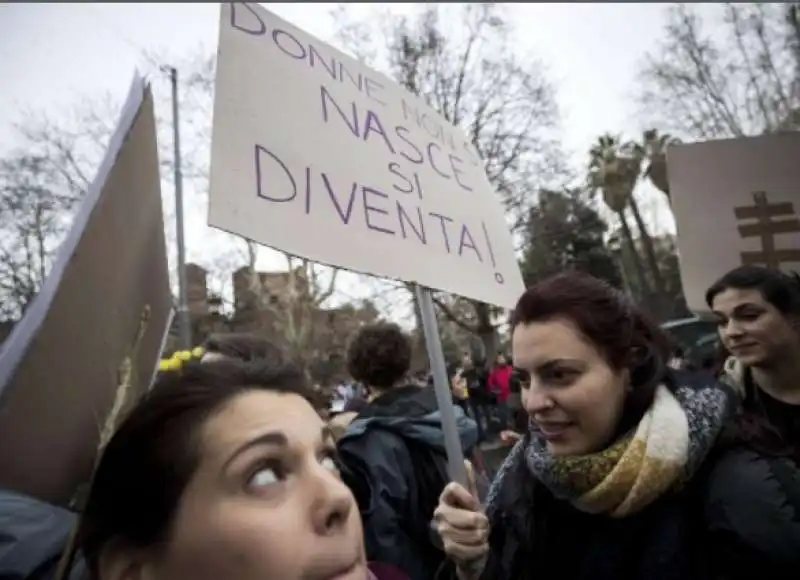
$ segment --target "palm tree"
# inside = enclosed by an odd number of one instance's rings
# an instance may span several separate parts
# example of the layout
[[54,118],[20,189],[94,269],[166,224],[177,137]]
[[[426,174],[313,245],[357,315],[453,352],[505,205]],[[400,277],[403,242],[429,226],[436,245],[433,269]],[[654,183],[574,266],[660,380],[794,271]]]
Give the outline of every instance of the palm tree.
[[631,202],[633,189],[639,177],[640,165],[635,158],[620,155],[621,146],[619,138],[609,134],[601,135],[589,151],[589,189],[594,195],[599,191],[607,207],[618,216],[624,241],[628,247],[639,286],[642,290],[644,300],[648,300],[650,295],[649,285],[642,260],[637,250],[634,238],[625,214],[625,210]]
[[666,151],[669,146],[680,143],[680,140],[668,134],[660,134],[657,129],[649,129],[643,133],[642,143],[633,142],[628,144],[626,148],[630,154],[645,161],[646,165],[643,175],[660,191],[669,198],[670,194],[667,176]]

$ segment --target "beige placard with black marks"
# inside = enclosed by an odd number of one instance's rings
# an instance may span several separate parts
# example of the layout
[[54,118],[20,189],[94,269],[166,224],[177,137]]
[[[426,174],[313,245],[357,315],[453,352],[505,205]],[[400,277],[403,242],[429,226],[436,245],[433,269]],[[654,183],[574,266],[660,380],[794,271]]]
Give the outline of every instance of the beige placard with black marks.
[[683,284],[689,307],[696,312],[707,312],[704,295],[708,287],[726,271],[744,264],[757,264],[800,272],[800,132],[776,135],[722,140],[680,145],[669,148],[667,158],[672,207],[676,222]]

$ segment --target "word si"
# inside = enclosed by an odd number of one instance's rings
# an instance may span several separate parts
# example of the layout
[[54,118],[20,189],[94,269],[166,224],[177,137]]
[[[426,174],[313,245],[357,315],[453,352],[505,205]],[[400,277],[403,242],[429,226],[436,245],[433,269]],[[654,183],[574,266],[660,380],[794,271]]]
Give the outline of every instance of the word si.
[[[365,227],[373,231],[392,236],[400,235],[404,239],[412,239],[421,244],[438,243],[449,254],[454,254],[460,257],[467,253],[473,254],[481,264],[487,258],[496,267],[495,255],[485,223],[481,220],[479,228],[456,220],[439,212],[425,211],[418,205],[391,199],[388,194],[375,187],[353,181],[344,188],[337,188],[326,173],[309,166],[302,167],[302,181],[298,182],[296,175],[278,155],[261,145],[254,145],[254,158],[257,193],[260,198],[273,203],[284,203],[296,201],[301,191],[305,214],[309,215],[314,211],[321,211],[319,199],[328,199],[343,225],[349,225],[357,218]],[[284,179],[284,186],[277,186],[276,170]],[[498,272],[494,277],[499,284],[504,282],[502,274]]]

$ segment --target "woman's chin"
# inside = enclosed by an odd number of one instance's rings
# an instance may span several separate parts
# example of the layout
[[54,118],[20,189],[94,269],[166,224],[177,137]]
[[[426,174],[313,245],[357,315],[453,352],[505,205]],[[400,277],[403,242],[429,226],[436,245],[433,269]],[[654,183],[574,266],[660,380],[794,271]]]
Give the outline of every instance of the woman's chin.
[[546,444],[548,452],[554,457],[565,456],[586,455],[596,451],[595,447],[586,444],[586,443],[575,438],[560,438],[562,439],[549,440]]
[[546,445],[549,452],[554,457],[571,455],[575,454],[574,450],[574,445],[571,445],[569,441],[548,441]]

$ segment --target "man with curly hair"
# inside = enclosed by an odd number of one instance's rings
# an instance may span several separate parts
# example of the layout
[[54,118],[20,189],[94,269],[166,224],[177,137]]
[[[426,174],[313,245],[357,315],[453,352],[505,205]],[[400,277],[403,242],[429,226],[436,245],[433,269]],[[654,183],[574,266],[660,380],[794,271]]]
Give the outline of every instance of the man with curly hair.
[[[362,328],[353,339],[348,350],[348,369],[353,378],[367,386],[370,401],[353,419],[338,442],[343,477],[354,492],[364,521],[365,542],[368,557],[392,564],[404,570],[411,580],[428,580],[434,576],[446,557],[433,540],[429,525],[440,494],[449,481],[441,420],[434,389],[420,385],[408,376],[411,360],[411,342],[396,324],[380,323]],[[469,455],[477,443],[477,425],[456,407],[457,425],[463,448]]]

